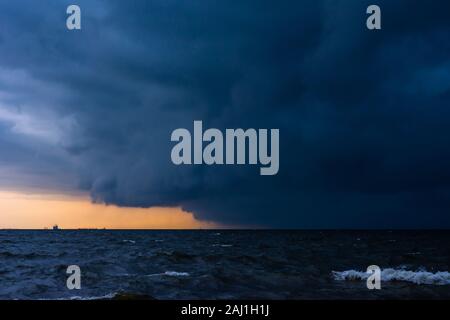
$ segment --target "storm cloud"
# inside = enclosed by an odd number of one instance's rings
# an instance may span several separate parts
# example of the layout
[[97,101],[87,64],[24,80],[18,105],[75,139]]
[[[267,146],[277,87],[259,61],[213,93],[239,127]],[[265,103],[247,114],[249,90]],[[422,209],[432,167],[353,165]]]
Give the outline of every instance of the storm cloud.
[[[446,1],[376,1],[382,10],[382,30],[370,31],[365,26],[366,8],[373,1],[170,1],[76,1],[82,11],[82,31],[68,31],[65,24],[67,1],[21,1],[3,3],[0,17],[0,186],[25,188],[36,186],[69,192],[88,191],[95,202],[136,207],[179,206],[194,213],[197,218],[231,225],[294,228],[419,228],[450,227],[450,3]],[[170,160],[170,133],[177,128],[192,128],[193,120],[202,120],[206,128],[280,128],[280,172],[275,176],[260,176],[258,166],[175,166]]]

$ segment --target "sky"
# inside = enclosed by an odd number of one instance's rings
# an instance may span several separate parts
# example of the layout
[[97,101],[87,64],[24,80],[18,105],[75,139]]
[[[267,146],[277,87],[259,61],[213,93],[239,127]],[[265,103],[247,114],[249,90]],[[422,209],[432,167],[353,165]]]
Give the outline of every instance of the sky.
[[[379,1],[317,0],[287,1],[251,0],[241,1],[195,0],[182,2],[171,0],[128,1],[111,0],[43,1],[20,0],[0,2],[0,228],[42,228],[57,223],[64,227],[153,228],[204,228],[225,226],[277,228],[449,228],[450,221],[450,2],[443,0],[422,1],[412,0]],[[280,132],[280,170],[275,176],[259,176],[259,166],[175,166],[170,159],[172,130],[192,127],[194,120],[201,120],[207,128],[278,128]],[[382,30],[371,31],[366,28],[366,7],[374,2],[382,8]],[[82,14],[82,30],[70,31],[66,28],[66,9],[69,4],[79,4]]]
[[113,205],[93,204],[88,197],[79,197],[43,194],[28,194],[12,192],[0,192],[0,209],[1,213],[0,229],[38,229],[51,228],[55,225],[63,229],[95,228],[102,229],[216,229],[227,227],[215,223],[196,220],[192,214],[185,212],[180,208],[121,208]]

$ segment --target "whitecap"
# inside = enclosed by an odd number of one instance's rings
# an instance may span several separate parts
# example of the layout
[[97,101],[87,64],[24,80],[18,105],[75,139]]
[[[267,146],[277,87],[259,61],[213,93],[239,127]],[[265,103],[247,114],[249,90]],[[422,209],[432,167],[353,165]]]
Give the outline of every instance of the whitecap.
[[159,273],[147,275],[147,276],[151,277],[156,276],[162,276],[179,277],[187,277],[191,275],[187,272],[182,272],[170,271],[166,271],[163,273]]
[[66,298],[48,299],[39,299],[42,300],[99,300],[112,299],[118,294],[116,293],[111,293],[101,296],[89,296],[85,297],[79,296],[73,296]]
[[166,271],[164,274],[164,275],[169,276],[182,277],[189,276],[190,274],[186,272],[180,272],[170,271]]
[[[434,273],[423,270],[419,271],[412,271],[401,269],[386,268],[381,270],[381,282],[400,281],[409,282],[417,284],[440,285],[450,285],[450,272],[442,271]],[[343,281],[360,280],[366,280],[371,274],[362,271],[352,270],[347,270],[345,271],[332,271],[332,275],[335,280]]]

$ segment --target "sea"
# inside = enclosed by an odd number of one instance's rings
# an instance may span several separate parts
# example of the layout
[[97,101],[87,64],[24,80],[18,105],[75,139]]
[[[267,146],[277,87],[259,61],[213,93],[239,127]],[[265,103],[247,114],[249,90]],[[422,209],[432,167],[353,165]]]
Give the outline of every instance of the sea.
[[[143,231],[107,230],[0,230],[0,299],[78,299],[82,300],[127,298],[146,299],[420,299],[450,299],[450,231],[302,231],[280,230],[147,230]],[[381,273],[380,289],[369,290],[367,286],[367,266],[378,265]],[[68,273],[68,266],[79,266],[80,289],[69,289],[66,282],[73,273]]]

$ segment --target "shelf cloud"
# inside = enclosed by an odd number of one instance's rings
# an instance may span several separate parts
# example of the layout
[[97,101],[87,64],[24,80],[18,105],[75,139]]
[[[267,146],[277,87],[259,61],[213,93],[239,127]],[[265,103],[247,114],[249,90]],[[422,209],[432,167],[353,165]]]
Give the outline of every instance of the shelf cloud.
[[[382,11],[382,30],[370,31],[365,26],[367,1],[248,1],[202,1],[186,2],[159,0],[155,1],[78,1],[82,14],[82,30],[68,31],[65,25],[67,1],[52,1],[47,5],[34,1],[7,2],[0,12],[0,188],[38,187],[73,192],[87,191],[94,202],[130,207],[181,207],[200,219],[233,225],[290,228],[409,228],[450,226],[450,42],[450,3],[446,1],[377,1]],[[280,162],[277,176],[260,176],[256,166],[174,166],[170,157],[173,142],[169,139],[173,130],[192,126],[194,120],[201,120],[207,128],[280,128]]]

